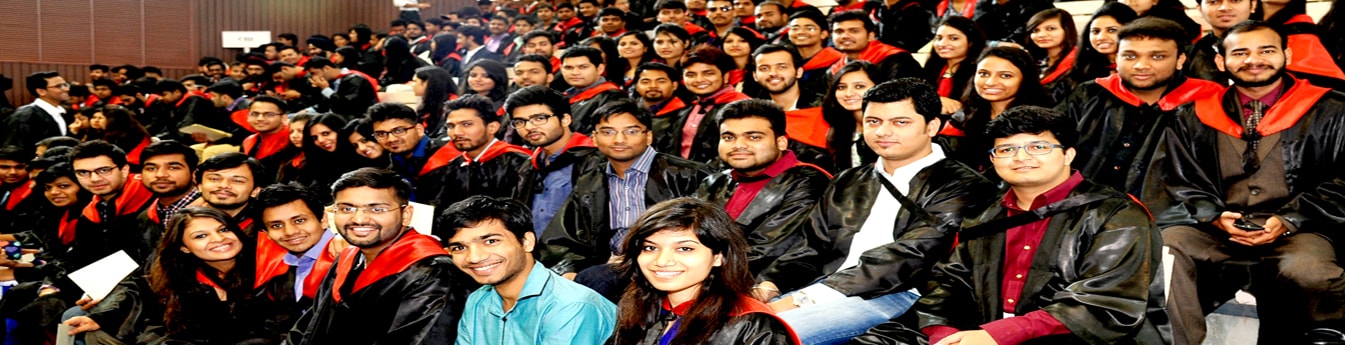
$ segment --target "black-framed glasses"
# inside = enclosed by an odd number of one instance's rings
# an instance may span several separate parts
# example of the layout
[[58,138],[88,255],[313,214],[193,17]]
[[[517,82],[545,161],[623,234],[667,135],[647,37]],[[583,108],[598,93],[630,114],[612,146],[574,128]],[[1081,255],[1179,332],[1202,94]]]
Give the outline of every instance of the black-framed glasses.
[[534,126],[540,126],[546,124],[550,118],[556,117],[558,115],[550,114],[536,114],[531,117],[526,119],[516,118],[510,120],[511,125],[516,128],[523,128],[525,124],[530,124]]
[[410,205],[402,205],[396,206],[385,204],[380,204],[360,206],[345,204],[339,204],[333,206],[330,208],[331,212],[341,215],[353,215],[360,211],[364,212],[371,215],[380,215],[403,209]]
[[62,83],[60,84],[47,86],[46,88],[48,88],[69,89],[72,85],[69,83]]
[[252,118],[256,118],[260,117],[265,118],[269,118],[276,117],[282,115],[282,113],[274,112],[249,112],[248,117]]
[[623,130],[619,130],[611,128],[604,128],[596,131],[597,135],[607,138],[615,138],[618,134],[622,134],[629,138],[643,134],[649,130],[640,128],[627,128]]
[[404,126],[402,127],[393,128],[392,131],[374,131],[374,136],[378,139],[386,139],[390,135],[399,137],[403,136],[410,130],[414,128],[414,126]]
[[1033,142],[1022,145],[1006,145],[996,146],[988,151],[994,158],[1010,158],[1016,156],[1020,150],[1026,152],[1027,154],[1037,156],[1049,154],[1056,148],[1066,148],[1062,145],[1038,141],[1040,142]]
[[86,178],[90,177],[92,174],[96,174],[100,176],[107,176],[117,169],[117,167],[107,166],[108,167],[103,167],[92,170],[75,170],[76,177]]

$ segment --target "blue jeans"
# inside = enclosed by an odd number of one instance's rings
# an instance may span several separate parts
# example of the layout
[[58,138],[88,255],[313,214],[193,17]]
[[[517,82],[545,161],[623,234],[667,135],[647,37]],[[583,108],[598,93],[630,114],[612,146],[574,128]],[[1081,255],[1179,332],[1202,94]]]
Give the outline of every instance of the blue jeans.
[[804,345],[814,345],[841,344],[864,333],[870,328],[906,312],[921,297],[915,291],[911,290],[886,295],[867,300],[859,297],[852,297],[824,304],[808,306],[783,312],[778,314],[796,333]]

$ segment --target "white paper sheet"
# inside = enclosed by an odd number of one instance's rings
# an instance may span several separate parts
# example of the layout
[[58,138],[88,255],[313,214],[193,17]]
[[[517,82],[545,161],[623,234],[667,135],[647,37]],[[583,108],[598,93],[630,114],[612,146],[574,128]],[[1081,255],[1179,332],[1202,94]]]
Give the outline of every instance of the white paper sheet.
[[408,202],[413,208],[413,214],[411,222],[411,226],[418,232],[425,235],[431,235],[436,214],[436,208],[432,205],[413,202]]
[[140,266],[127,254],[123,251],[119,251],[69,274],[70,279],[94,300],[100,300],[107,296],[118,283]]
[[1164,285],[1164,289],[1165,305],[1170,294],[1170,289],[1171,279],[1175,257],[1171,252],[1171,247],[1164,246],[1162,250],[1161,262],[1163,271]]

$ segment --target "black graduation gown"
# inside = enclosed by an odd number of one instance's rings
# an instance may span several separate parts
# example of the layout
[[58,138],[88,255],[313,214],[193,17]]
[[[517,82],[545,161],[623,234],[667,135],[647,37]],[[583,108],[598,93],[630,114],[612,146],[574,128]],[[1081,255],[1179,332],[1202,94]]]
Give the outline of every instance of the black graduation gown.
[[[591,155],[587,171],[576,172],[575,189],[541,236],[541,262],[555,272],[566,273],[579,272],[587,268],[605,263],[612,254],[609,243],[614,233],[610,227],[609,198],[606,169],[608,160],[600,155]],[[707,173],[701,164],[659,152],[651,161],[645,193],[645,203],[648,207],[660,202],[693,194]]]
[[822,283],[849,296],[872,298],[916,287],[924,288],[930,268],[950,251],[964,216],[971,216],[982,210],[995,191],[995,185],[967,166],[953,159],[944,159],[921,170],[910,182],[908,197],[938,223],[933,223],[912,211],[903,209],[897,216],[893,231],[895,241],[863,252],[861,265],[838,271],[849,254],[853,239],[870,216],[878,193],[887,193],[878,172],[872,163],[847,170],[837,176],[799,226],[803,240],[761,275],[762,279],[773,282],[783,291],[794,291],[822,278]]
[[[1007,211],[1000,202],[1005,194],[999,193],[990,207],[964,225],[963,235],[950,257],[934,266],[931,288],[912,308],[919,314],[919,329],[937,325],[973,330],[986,323],[1003,318],[1005,312],[1019,316],[1042,309],[1070,329],[1073,334],[1034,339],[1031,344],[1166,344],[1154,321],[1148,318],[1151,312],[1161,313],[1161,293],[1152,298],[1150,289],[1161,282],[1160,268],[1161,236],[1144,207],[1126,195],[1109,187],[1084,180],[1068,194],[1065,204],[1076,198],[1088,200],[1053,215],[1032,262],[1032,266],[1016,310],[1005,311],[1001,294],[1006,228],[976,229],[975,226],[1007,217]],[[970,230],[984,236],[966,236]],[[890,324],[875,330],[892,330]]]
[[115,203],[118,209],[112,219],[98,219],[90,215],[97,202],[97,198],[80,214],[79,219],[74,225],[75,237],[67,252],[49,264],[48,282],[61,289],[60,295],[76,299],[83,293],[68,277],[68,273],[72,272],[118,251],[125,250],[128,255],[143,267],[147,267],[150,258],[159,244],[147,242],[150,237],[146,234],[142,234],[138,219],[139,214],[150,207],[154,202],[137,176],[133,175],[126,180],[127,187],[123,189]]
[[153,291],[144,274],[134,274],[121,282],[101,301],[88,311],[88,317],[98,324],[101,330],[125,343],[157,342],[163,339],[164,307],[159,298]]
[[[733,316],[719,329],[713,331],[713,335],[707,339],[706,344],[776,345],[790,345],[799,343],[789,326],[776,316],[765,312],[752,312],[744,314]],[[641,339],[634,344],[643,345],[659,345],[664,334],[664,330],[676,319],[676,315],[669,313],[648,328]]]
[[576,133],[582,133],[586,135],[592,135],[600,119],[593,116],[593,112],[600,106],[620,100],[629,100],[628,95],[619,88],[613,88],[598,93],[582,100],[578,100],[571,103],[571,113],[572,117],[571,130]]
[[513,197],[532,208],[533,196],[542,192],[544,187],[543,183],[547,174],[561,169],[568,166],[573,166],[570,179],[573,187],[579,188],[577,180],[581,173],[588,170],[595,161],[587,157],[592,156],[599,156],[603,155],[588,141],[588,146],[580,146],[572,145],[566,148],[556,159],[549,163],[544,163],[546,159],[540,149],[536,149],[528,164],[524,164],[518,168],[519,181],[518,186],[514,188]]
[[870,14],[878,26],[878,39],[883,42],[910,51],[917,51],[930,41],[934,35],[934,30],[937,20],[932,12],[924,7],[918,2],[909,1],[896,3],[899,6],[889,6],[886,0],[869,0],[864,3],[864,10]]
[[[49,137],[60,136],[62,131],[57,122],[43,109],[31,104],[19,108],[9,115],[4,117],[3,124],[0,128],[0,146],[18,146],[30,151],[35,149],[38,142]],[[68,125],[72,117],[66,117]]]
[[142,115],[137,117],[141,123],[152,136],[162,139],[179,139],[178,134],[177,119],[173,117],[174,105],[160,100],[156,100],[146,106]]
[[685,108],[668,115],[652,118],[651,129],[654,133],[654,137],[652,147],[659,151],[676,155],[680,153],[683,138],[682,131],[697,103],[711,107],[698,124],[696,132],[692,140],[690,154],[685,158],[696,162],[707,163],[718,158],[719,129],[717,124],[721,112],[725,105],[735,101],[750,98],[744,94],[731,90],[711,99],[705,99],[695,100]]
[[[750,270],[755,275],[760,273],[804,239],[793,223],[806,218],[807,211],[820,199],[831,180],[831,176],[815,166],[799,165],[790,168],[770,180],[736,219],[747,238],[750,248],[748,256]],[[738,185],[730,169],[710,174],[703,182],[695,193],[696,197],[723,207],[730,201]]]
[[[189,134],[180,133],[179,129],[194,124],[198,124],[230,133],[231,128],[223,128],[215,118],[221,116],[213,103],[202,94],[196,93],[185,93],[172,110],[170,124],[166,130],[171,131],[160,138],[167,139],[175,138],[184,143],[190,144],[195,142]],[[231,122],[226,113],[221,120]]]
[[1186,62],[1181,71],[1185,76],[1212,81],[1221,85],[1229,85],[1229,80],[1226,74],[1218,69],[1215,60],[1218,54],[1216,48],[1220,43],[1219,38],[1212,34],[1206,34],[1188,47],[1186,54],[1187,58]]
[[977,0],[976,10],[972,18],[984,32],[988,41],[1000,41],[1022,43],[1026,40],[1028,31],[1024,24],[1034,15],[1040,11],[1054,7],[1051,1],[1010,1],[1000,5],[997,0]]
[[339,78],[340,84],[336,85],[335,92],[331,96],[318,100],[317,110],[321,112],[332,112],[340,115],[348,121],[364,116],[365,111],[378,101],[377,91],[371,83],[357,73],[351,72]]
[[[461,155],[449,162],[438,176],[437,190],[425,192],[434,198],[429,200],[442,208],[446,208],[454,203],[476,195],[508,198],[513,195],[521,177],[517,172],[519,168],[529,164],[529,154],[523,148],[500,141],[496,143],[483,154],[480,161],[471,162]],[[445,239],[452,236],[439,235]]]

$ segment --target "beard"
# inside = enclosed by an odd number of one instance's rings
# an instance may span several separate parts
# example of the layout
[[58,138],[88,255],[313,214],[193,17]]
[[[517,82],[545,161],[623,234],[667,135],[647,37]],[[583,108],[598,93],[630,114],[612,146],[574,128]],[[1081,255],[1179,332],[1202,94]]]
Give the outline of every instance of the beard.
[[[1287,73],[1283,66],[1276,68],[1273,66],[1267,66],[1275,69],[1275,73],[1268,78],[1264,80],[1255,81],[1251,80],[1245,80],[1241,78],[1235,73],[1228,73],[1229,77],[1233,80],[1236,86],[1247,87],[1258,87],[1267,86],[1283,79]],[[1243,66],[1244,69],[1252,66]]]

